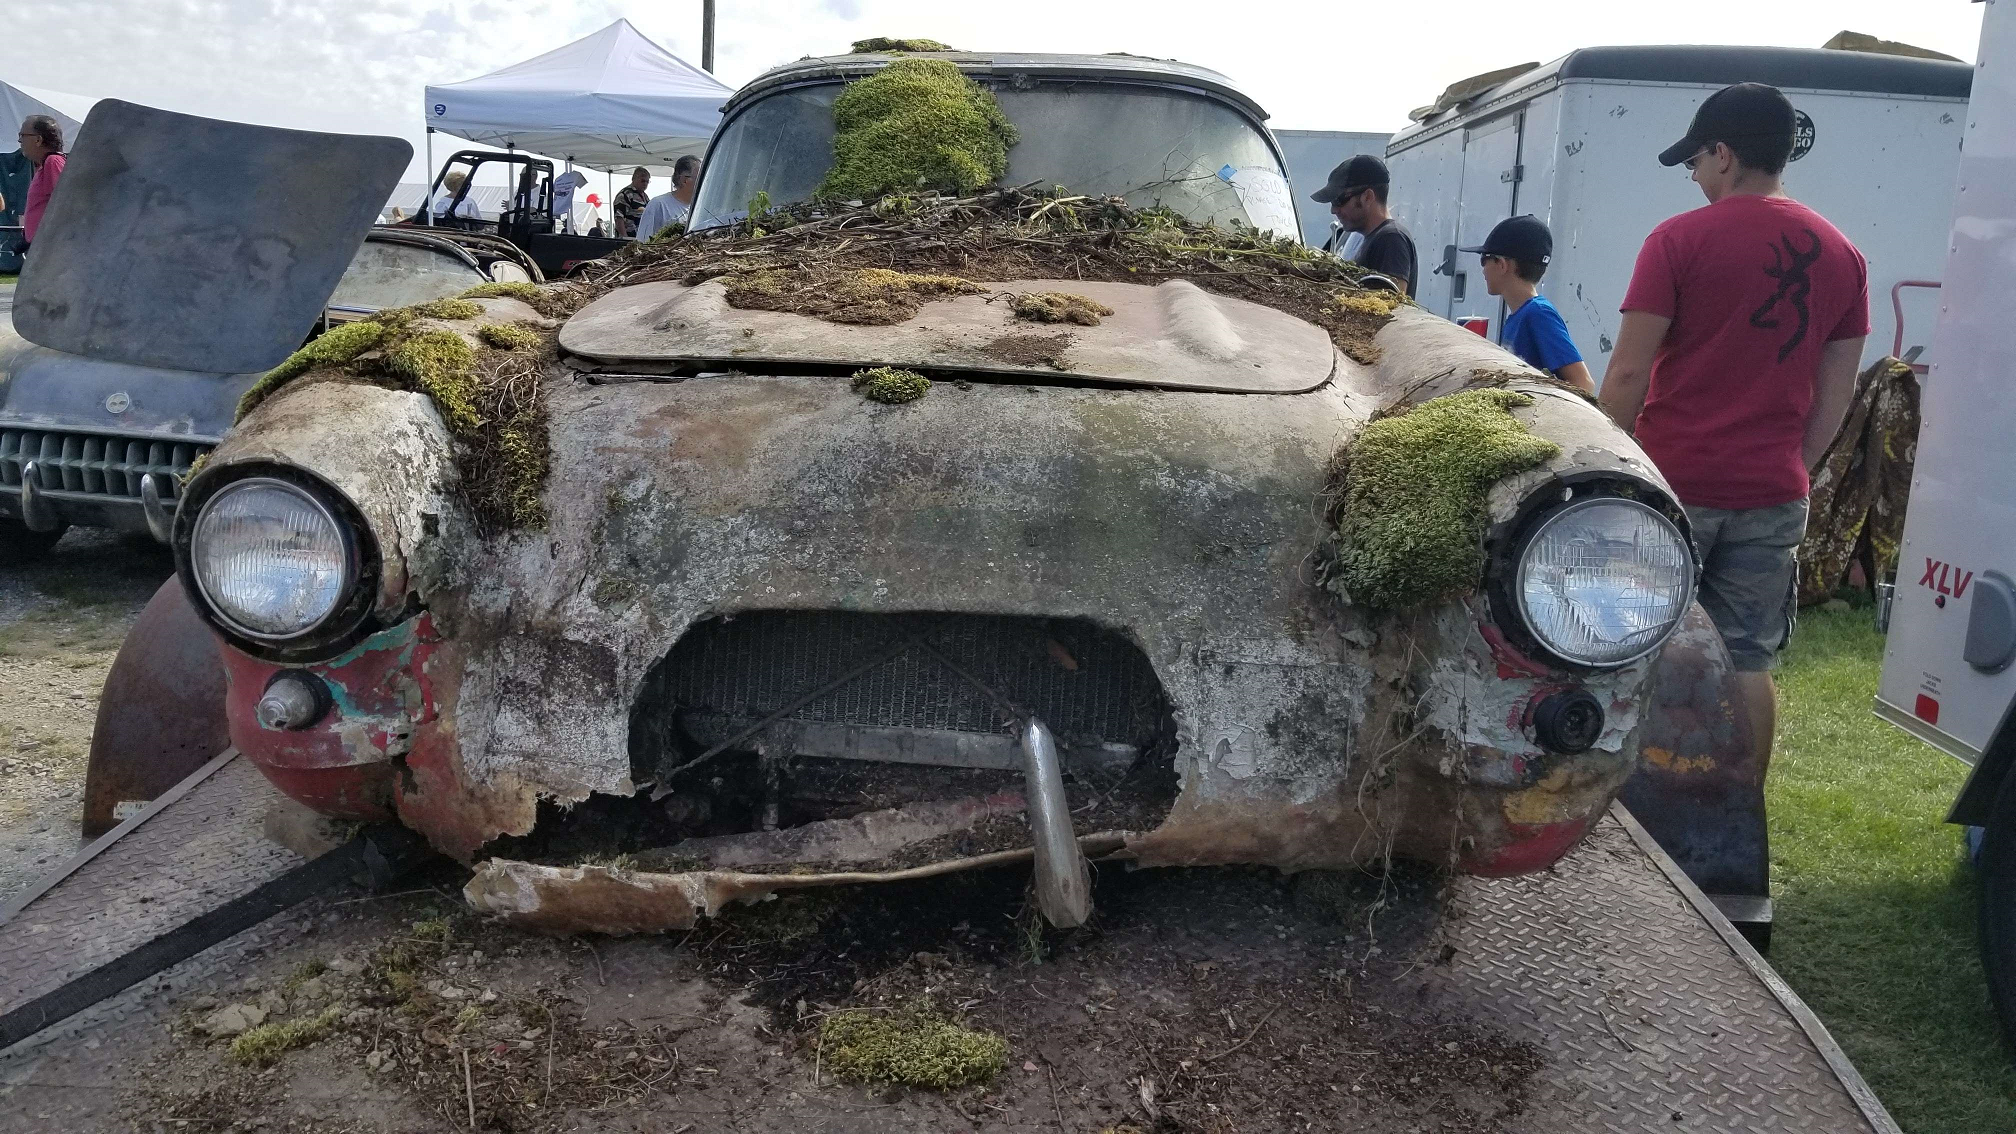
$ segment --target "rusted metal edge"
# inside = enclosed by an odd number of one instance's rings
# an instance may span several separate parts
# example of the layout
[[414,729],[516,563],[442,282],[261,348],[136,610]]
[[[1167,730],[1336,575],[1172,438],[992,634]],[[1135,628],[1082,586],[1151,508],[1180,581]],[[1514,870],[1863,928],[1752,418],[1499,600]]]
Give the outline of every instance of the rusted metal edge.
[[195,787],[239,755],[235,748],[229,746],[210,761],[159,796],[146,806],[89,844],[70,859],[0,906],[0,926],[4,926],[24,909],[116,842],[177,801]]
[[1828,1065],[1876,1134],[1904,1134],[1825,1026],[1798,995],[1664,851],[1620,801],[1611,805],[1611,812],[1643,852],[1794,1019]]

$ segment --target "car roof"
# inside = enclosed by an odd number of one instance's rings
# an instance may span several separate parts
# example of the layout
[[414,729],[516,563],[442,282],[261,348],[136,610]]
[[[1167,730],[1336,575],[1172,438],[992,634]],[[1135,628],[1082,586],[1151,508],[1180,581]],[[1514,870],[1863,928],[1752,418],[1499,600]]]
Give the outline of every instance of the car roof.
[[910,55],[951,61],[968,75],[1038,79],[1149,83],[1191,88],[1230,102],[1261,123],[1269,117],[1262,107],[1232,84],[1226,76],[1207,68],[1177,61],[1117,53],[1096,55],[947,51],[943,52],[866,53],[804,58],[769,70],[736,91],[723,108],[724,118],[751,100],[776,89],[818,82],[847,81],[862,78],[888,66],[894,59]]

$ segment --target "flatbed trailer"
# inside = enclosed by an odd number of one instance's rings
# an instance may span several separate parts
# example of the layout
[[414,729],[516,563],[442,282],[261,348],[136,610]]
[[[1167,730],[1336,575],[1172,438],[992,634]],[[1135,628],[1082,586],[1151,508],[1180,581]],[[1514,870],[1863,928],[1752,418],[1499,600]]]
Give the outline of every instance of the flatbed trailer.
[[[1445,960],[1433,969],[1439,1000],[1535,1047],[1544,1061],[1524,1110],[1507,1128],[1540,1131],[1867,1131],[1890,1134],[1898,1128],[1817,1018],[1620,805],[1555,870],[1511,879],[1458,878],[1444,899]],[[249,762],[226,753],[0,909],[0,1019],[196,918],[301,871],[304,859],[264,838],[261,819],[278,796]],[[0,1052],[0,1130],[110,1130],[106,1097],[125,1082],[103,1049],[125,1037],[162,1034],[173,1013],[161,990],[304,946],[299,920],[282,918],[249,929]],[[767,1107],[818,1118],[817,1101],[780,1091]]]

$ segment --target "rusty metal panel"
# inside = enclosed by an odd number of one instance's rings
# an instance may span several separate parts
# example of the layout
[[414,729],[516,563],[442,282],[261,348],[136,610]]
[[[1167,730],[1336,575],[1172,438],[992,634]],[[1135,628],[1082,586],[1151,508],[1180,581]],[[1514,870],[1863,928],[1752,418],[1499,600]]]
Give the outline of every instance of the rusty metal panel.
[[100,697],[86,777],[82,833],[92,839],[111,829],[122,817],[118,806],[152,800],[221,752],[229,743],[225,706],[225,680],[216,637],[189,604],[180,580],[171,578],[162,584],[137,620],[110,671]]
[[[1150,288],[1134,284],[1035,279],[989,284],[990,294],[931,301],[918,316],[896,325],[842,325],[797,314],[730,307],[719,279],[690,287],[673,281],[622,288],[583,309],[562,328],[560,343],[567,350],[599,361],[712,361],[743,367],[767,364],[892,365],[1086,379],[1177,389],[1254,393],[1294,393],[1312,390],[1330,379],[1337,357],[1328,335],[1312,324],[1259,304],[1210,294],[1181,279]],[[1063,292],[1084,295],[1114,309],[1098,326],[1031,323],[1014,317],[1002,293]],[[1036,338],[1048,341],[1046,358],[1032,356]]]

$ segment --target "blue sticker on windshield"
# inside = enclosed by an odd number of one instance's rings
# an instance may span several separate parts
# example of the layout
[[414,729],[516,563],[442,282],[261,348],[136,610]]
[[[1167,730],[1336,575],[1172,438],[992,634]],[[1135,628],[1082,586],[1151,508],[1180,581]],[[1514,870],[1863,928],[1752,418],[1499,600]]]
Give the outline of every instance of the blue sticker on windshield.
[[1217,171],[1217,175],[1220,179],[1229,183],[1234,179],[1237,171],[1229,163],[1224,165]]

